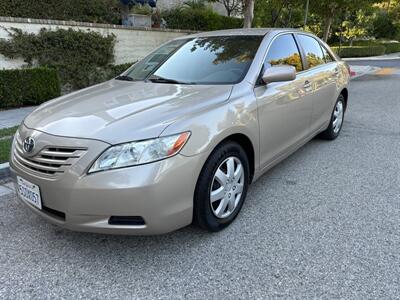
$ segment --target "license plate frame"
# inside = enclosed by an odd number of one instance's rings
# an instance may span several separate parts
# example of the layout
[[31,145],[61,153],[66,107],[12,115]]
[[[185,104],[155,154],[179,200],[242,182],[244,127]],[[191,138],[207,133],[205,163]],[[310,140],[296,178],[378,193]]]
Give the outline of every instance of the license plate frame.
[[17,176],[17,192],[19,197],[24,201],[28,203],[41,210],[42,208],[42,201],[41,197],[40,188],[39,186],[21,177]]

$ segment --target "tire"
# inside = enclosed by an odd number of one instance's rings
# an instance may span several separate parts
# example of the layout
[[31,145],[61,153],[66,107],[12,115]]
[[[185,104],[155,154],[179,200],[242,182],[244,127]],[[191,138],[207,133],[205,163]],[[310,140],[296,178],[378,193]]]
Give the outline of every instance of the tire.
[[[345,102],[344,96],[341,94],[338,98],[335,104],[335,106],[332,113],[330,122],[328,127],[326,130],[319,134],[319,137],[326,140],[332,140],[336,139],[339,135],[341,131],[343,125],[345,110],[346,105]],[[340,123],[338,124],[340,125],[335,124],[335,121]],[[340,120],[340,115],[341,115],[341,119]]]
[[[246,154],[242,147],[236,142],[229,141],[220,145],[211,153],[202,169],[197,182],[194,198],[194,203],[193,222],[202,228],[209,231],[214,232],[220,231],[234,221],[241,209],[245,200],[249,183],[249,162]],[[222,185],[220,178],[227,179],[225,185]],[[242,173],[239,175],[239,163],[242,167]],[[221,199],[216,201],[216,199],[223,195]],[[228,175],[233,173],[234,177]],[[213,197],[211,197],[211,192],[213,192]],[[229,172],[228,169],[234,171]],[[232,160],[233,162],[233,170],[232,167]]]

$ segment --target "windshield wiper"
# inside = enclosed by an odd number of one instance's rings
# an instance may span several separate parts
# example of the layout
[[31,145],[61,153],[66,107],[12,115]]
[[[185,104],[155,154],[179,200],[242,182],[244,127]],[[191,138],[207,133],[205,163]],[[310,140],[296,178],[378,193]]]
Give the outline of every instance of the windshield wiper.
[[131,77],[127,75],[119,75],[121,76],[118,76],[114,79],[118,80],[129,81],[133,81],[135,80]]
[[182,82],[172,79],[160,77],[160,76],[153,75],[148,78],[149,81],[157,83],[164,83],[181,84],[187,84],[189,83]]

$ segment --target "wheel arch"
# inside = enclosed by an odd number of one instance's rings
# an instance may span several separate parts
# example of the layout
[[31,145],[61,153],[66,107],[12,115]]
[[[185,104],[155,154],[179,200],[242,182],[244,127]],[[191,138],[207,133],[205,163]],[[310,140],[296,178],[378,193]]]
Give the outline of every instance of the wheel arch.
[[349,93],[348,95],[348,90],[347,88],[343,88],[341,92],[339,93],[342,95],[343,95],[345,102],[345,110],[347,109],[348,99]]
[[255,172],[255,151],[254,146],[250,138],[246,135],[242,133],[236,133],[230,135],[226,137],[217,144],[214,149],[220,145],[228,141],[232,141],[237,143],[243,148],[246,153],[248,160],[249,160],[250,174],[249,182],[251,183],[253,179]]

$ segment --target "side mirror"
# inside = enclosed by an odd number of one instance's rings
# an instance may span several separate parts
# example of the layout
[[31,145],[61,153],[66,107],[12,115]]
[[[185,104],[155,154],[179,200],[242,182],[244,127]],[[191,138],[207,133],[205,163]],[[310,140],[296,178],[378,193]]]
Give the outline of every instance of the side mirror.
[[291,81],[295,79],[296,79],[296,71],[295,67],[287,65],[282,65],[278,66],[273,66],[267,69],[264,73],[262,77],[263,82],[266,84],[276,82]]

